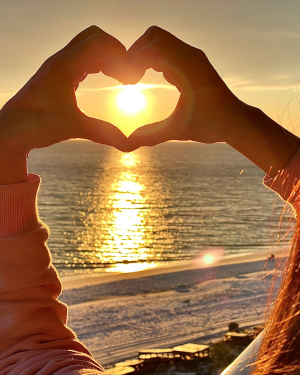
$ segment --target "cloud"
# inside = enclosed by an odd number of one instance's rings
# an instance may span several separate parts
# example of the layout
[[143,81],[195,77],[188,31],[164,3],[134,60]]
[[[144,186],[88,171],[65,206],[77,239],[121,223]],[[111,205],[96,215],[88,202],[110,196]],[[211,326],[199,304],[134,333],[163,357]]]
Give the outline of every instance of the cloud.
[[224,80],[231,90],[239,90],[256,92],[263,91],[281,91],[293,89],[297,91],[299,90],[299,81],[294,75],[294,77],[288,74],[274,74],[267,77],[263,77],[259,82],[256,77],[246,77],[246,75],[235,75],[225,76]]

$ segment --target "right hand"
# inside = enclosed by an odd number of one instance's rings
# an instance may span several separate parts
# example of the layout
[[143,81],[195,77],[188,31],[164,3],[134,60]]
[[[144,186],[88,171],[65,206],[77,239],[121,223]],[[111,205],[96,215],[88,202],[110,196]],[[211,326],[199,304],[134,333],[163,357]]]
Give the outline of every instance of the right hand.
[[149,67],[162,72],[167,81],[177,87],[181,93],[177,106],[169,118],[156,123],[146,125],[133,132],[129,139],[129,149],[133,150],[141,146],[151,146],[171,140],[189,140],[206,143],[227,142],[242,137],[247,130],[247,121],[243,121],[245,111],[249,111],[249,107],[234,96],[220,77],[209,61],[204,52],[185,43],[168,32],[158,27],[154,26],[148,29],[143,36],[132,45],[128,52],[133,69],[130,83],[136,83]]

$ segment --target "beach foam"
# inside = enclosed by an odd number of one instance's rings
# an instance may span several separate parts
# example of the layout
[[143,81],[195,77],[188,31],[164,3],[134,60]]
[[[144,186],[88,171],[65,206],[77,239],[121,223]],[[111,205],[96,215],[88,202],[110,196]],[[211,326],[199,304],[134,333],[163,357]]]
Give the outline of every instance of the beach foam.
[[65,290],[61,298],[70,305],[69,324],[92,352],[97,360],[105,366],[137,355],[138,348],[172,346],[190,341],[208,342],[212,339],[224,335],[228,322],[235,321],[242,326],[250,326],[263,322],[268,298],[268,292],[275,261],[270,261],[266,264],[266,253],[256,255],[246,255],[222,260],[216,267],[198,268],[192,263],[180,263],[173,267],[165,267],[129,274],[86,277],[81,277],[65,280]]
[[63,285],[65,290],[106,283],[116,281],[141,278],[151,276],[190,270],[212,268],[212,266],[218,266],[236,264],[258,261],[266,261],[269,255],[265,252],[260,252],[258,253],[250,253],[239,255],[233,255],[220,259],[214,264],[209,267],[193,260],[188,261],[172,262],[165,265],[147,269],[141,271],[128,273],[97,273],[62,277]]

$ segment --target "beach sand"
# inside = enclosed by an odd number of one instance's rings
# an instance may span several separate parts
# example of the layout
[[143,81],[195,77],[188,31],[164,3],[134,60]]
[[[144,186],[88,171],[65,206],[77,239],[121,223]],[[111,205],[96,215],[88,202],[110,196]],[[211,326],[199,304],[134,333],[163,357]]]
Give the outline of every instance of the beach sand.
[[113,274],[80,276],[63,278],[64,291],[60,299],[69,304],[69,324],[102,365],[108,366],[124,359],[135,357],[140,348],[171,347],[182,343],[194,341],[207,343],[211,340],[222,337],[228,328],[228,323],[234,321],[244,327],[263,323],[269,294],[269,289],[275,263],[274,261],[265,262],[270,254],[260,253],[241,255],[223,259],[213,266],[205,267],[198,262],[184,262],[128,274]]

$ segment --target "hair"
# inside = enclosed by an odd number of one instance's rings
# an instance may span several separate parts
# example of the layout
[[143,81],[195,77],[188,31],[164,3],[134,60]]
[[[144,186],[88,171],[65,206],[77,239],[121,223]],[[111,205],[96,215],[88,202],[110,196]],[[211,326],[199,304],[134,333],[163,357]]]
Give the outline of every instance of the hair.
[[[287,374],[300,375],[300,223],[299,216],[294,227],[294,233],[289,246],[289,252],[283,273],[281,285],[276,299],[272,307],[265,326],[263,340],[258,354],[258,358],[254,365],[255,367],[251,375],[258,375]],[[281,123],[286,122],[286,128],[292,128],[293,133],[299,133],[300,122],[298,117],[300,102],[300,78],[292,96],[288,98],[288,102],[285,104],[283,99],[290,91],[288,90],[283,94],[278,105],[278,116]],[[287,201],[292,202],[294,206],[300,207],[300,182],[298,181],[294,186],[294,188]],[[292,121],[292,113],[297,113],[296,119]],[[283,110],[279,110],[283,104]],[[299,124],[295,124],[296,120]]]
[[279,292],[265,326],[263,340],[252,375],[275,374],[300,374],[300,222],[298,221],[295,226],[295,230],[290,247],[290,251],[285,268],[281,285]]

